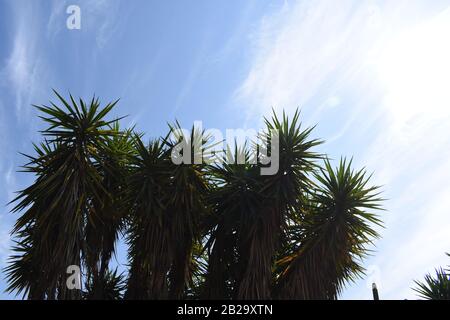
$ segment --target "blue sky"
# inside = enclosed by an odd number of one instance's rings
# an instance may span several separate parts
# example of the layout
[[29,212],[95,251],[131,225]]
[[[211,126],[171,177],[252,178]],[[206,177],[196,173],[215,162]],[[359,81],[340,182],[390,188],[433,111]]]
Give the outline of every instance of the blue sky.
[[[31,141],[39,141],[38,130],[43,127],[30,104],[43,104],[52,98],[51,88],[88,99],[95,93],[105,102],[121,97],[115,115],[130,115],[123,121],[128,125],[135,124],[150,137],[167,133],[166,123],[177,118],[187,127],[199,119],[209,128],[258,128],[262,115],[268,115],[271,108],[292,110],[301,106],[305,125],[317,125],[314,136],[328,141],[318,149],[336,159],[342,155],[354,158],[354,164],[374,172],[373,181],[383,186],[386,211],[383,215],[386,226],[375,246],[373,256],[365,261],[369,276],[348,286],[342,297],[348,299],[371,299],[371,281],[378,282],[381,298],[399,299],[414,298],[413,282],[435,267],[449,264],[444,252],[450,252],[450,128],[450,1],[262,1],[137,1],[63,1],[0,0],[0,171],[0,266],[4,267],[10,244],[9,230],[15,219],[6,204],[13,196],[13,192],[32,182],[32,177],[15,171],[26,161],[18,152],[31,153]],[[81,8],[81,30],[68,30],[66,8],[73,3]],[[0,280],[0,291],[6,287],[3,276]],[[118,263],[126,262],[121,252]],[[0,298],[11,298],[8,294],[0,293]]]

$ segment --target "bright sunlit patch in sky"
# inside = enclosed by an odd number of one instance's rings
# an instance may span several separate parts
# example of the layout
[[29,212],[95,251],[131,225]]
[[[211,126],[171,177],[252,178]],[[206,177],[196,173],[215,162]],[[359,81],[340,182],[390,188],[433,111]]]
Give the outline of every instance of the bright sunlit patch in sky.
[[399,35],[395,36],[388,43],[381,56],[378,69],[381,82],[386,91],[386,98],[385,105],[393,117],[393,121],[400,126],[404,125],[418,116],[428,119],[433,119],[450,113],[450,41],[449,37],[450,31],[450,9],[447,9],[432,19],[416,26]]

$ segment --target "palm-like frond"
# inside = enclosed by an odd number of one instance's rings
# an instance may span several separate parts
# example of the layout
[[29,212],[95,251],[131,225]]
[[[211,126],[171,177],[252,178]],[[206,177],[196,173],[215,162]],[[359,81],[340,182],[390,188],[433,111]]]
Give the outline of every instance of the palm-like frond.
[[150,142],[148,146],[143,143],[140,137],[136,135],[135,140],[136,155],[131,159],[131,172],[128,180],[127,201],[131,213],[129,227],[127,231],[127,243],[129,247],[129,256],[130,266],[127,285],[127,290],[125,294],[126,299],[166,298],[168,290],[167,275],[170,265],[172,252],[167,231],[165,214],[167,207],[168,194],[164,190],[170,180],[168,159],[162,143],[158,140]]
[[[127,209],[123,202],[126,197],[126,182],[128,174],[129,164],[130,158],[134,151],[132,140],[132,131],[127,129],[124,133],[120,131],[118,122],[111,125],[111,130],[116,133],[105,140],[101,149],[98,155],[97,169],[101,176],[103,189],[97,192],[102,198],[92,198],[90,209],[86,223],[86,238],[85,261],[87,269],[87,280],[91,287],[90,296],[94,299],[103,299],[103,288],[106,280],[104,277],[108,275],[107,271],[110,260],[115,251],[115,246],[120,232],[124,231],[125,223],[128,213]],[[107,193],[102,191],[107,189]]]
[[245,273],[239,285],[238,298],[245,299],[266,299],[271,297],[272,279],[272,273],[276,251],[280,245],[281,237],[285,231],[293,206],[297,206],[302,200],[302,195],[312,186],[309,175],[313,172],[316,167],[315,161],[323,157],[312,150],[315,146],[322,144],[320,140],[309,138],[313,128],[303,129],[299,118],[300,114],[297,110],[291,120],[284,112],[280,121],[274,112],[271,120],[266,119],[266,139],[270,141],[269,148],[275,142],[270,140],[271,132],[276,132],[279,140],[279,171],[274,175],[261,176],[261,183],[262,187],[258,192],[264,196],[264,204],[260,211],[259,216],[248,236],[248,262],[245,268]]
[[[107,193],[102,184],[102,179],[97,167],[97,159],[106,139],[115,134],[108,126],[110,122],[103,120],[116,103],[111,103],[101,109],[97,98],[86,104],[81,98],[78,104],[71,95],[69,103],[55,91],[58,98],[63,105],[62,109],[52,102],[50,106],[35,106],[45,115],[40,117],[50,125],[42,134],[48,138],[47,142],[35,147],[37,156],[27,156],[30,160],[23,170],[36,174],[37,178],[33,184],[20,192],[14,202],[16,202],[13,212],[24,211],[18,219],[12,232],[18,239],[19,247],[28,252],[13,258],[8,268],[9,290],[24,290],[30,299],[80,298],[80,291],[68,291],[65,284],[66,268],[70,265],[81,265],[81,255],[85,247],[84,242],[85,226],[93,199],[101,199],[100,192]],[[32,267],[35,276],[32,280],[20,275],[25,273],[20,266]]]
[[[262,202],[262,196],[256,191],[262,188],[258,180],[259,176],[259,167],[248,163],[251,154],[245,145],[240,149],[236,144],[233,155],[235,162],[219,165],[214,165],[209,168],[209,173],[214,179],[216,185],[209,198],[213,212],[208,225],[209,232],[206,246],[209,252],[208,269],[205,286],[202,295],[205,299],[236,298],[240,279],[242,279],[247,257],[249,253],[246,245],[249,235],[259,214]],[[246,159],[245,164],[237,164],[237,159]]]
[[[189,136],[178,135],[173,139],[167,138],[152,142],[147,148],[137,137],[138,155],[135,160],[129,186],[129,193],[135,197],[130,201],[134,215],[129,232],[130,257],[131,265],[128,291],[125,297],[130,299],[147,298],[182,298],[185,293],[191,278],[191,265],[194,243],[200,241],[200,218],[207,210],[204,200],[209,188],[201,163],[175,164],[171,157],[173,149],[180,143],[186,144],[190,148],[183,151],[191,153],[192,161],[205,152],[208,137],[193,128]],[[179,125],[170,130],[180,129]]]
[[381,222],[375,214],[369,211],[381,209],[378,194],[378,187],[368,186],[369,181],[364,170],[357,171],[351,170],[351,164],[342,159],[336,171],[332,168],[330,163],[327,159],[320,175],[316,175],[319,187],[312,196],[312,205],[308,209],[304,223],[305,227],[305,238],[296,252],[277,261],[284,269],[277,282],[277,297],[284,299],[336,299],[346,282],[362,274],[363,268],[360,262],[367,252],[366,246],[372,242],[378,235],[372,225],[381,226]]
[[450,300],[450,276],[448,272],[441,268],[436,269],[436,274],[434,277],[430,274],[425,275],[424,282],[415,281],[417,287],[412,289],[417,292],[420,297],[427,300]]
[[[425,275],[424,281],[414,281],[417,287],[412,289],[417,292],[420,297],[427,300],[450,300],[450,265],[448,269],[439,268],[435,270],[436,274],[434,277],[430,274]],[[449,257],[450,254],[446,253]]]
[[[261,164],[252,164],[251,160],[244,164],[228,164],[212,167],[211,174],[216,180],[217,186],[213,193],[212,201],[217,217],[217,222],[212,231],[208,242],[211,248],[205,296],[211,298],[223,296],[245,299],[266,299],[271,297],[272,275],[275,254],[278,247],[288,219],[292,212],[291,207],[298,204],[304,191],[312,185],[309,176],[315,168],[315,160],[322,157],[310,150],[322,142],[309,138],[312,128],[302,130],[297,111],[291,121],[284,113],[281,122],[275,114],[270,121],[266,120],[267,129],[262,138],[269,142],[268,148],[271,152],[276,141],[271,140],[274,136],[278,136],[279,154],[279,170],[275,175],[260,175]],[[259,158],[265,154],[270,156],[270,152],[260,153],[260,146],[254,146],[250,149],[245,146],[241,150],[236,149],[235,154],[243,153],[245,158],[250,159],[255,155]],[[275,130],[277,135],[271,135]]]
[[[208,209],[206,205],[205,198],[209,192],[209,183],[204,169],[205,157],[208,157],[208,152],[211,147],[210,138],[205,132],[193,127],[190,132],[189,136],[180,136],[166,142],[170,154],[173,156],[172,151],[181,140],[185,142],[190,148],[184,151],[190,151],[193,163],[187,164],[176,165],[172,158],[170,169],[171,180],[168,191],[171,198],[168,208],[168,218],[170,222],[170,231],[174,252],[173,261],[169,275],[170,291],[170,298],[177,299],[182,298],[189,284],[191,277],[192,268],[191,264],[194,244],[200,242],[200,222],[203,216],[208,213]],[[177,127],[171,127],[172,132],[177,129],[182,129],[178,123]]]
[[205,283],[205,277],[207,273],[208,263],[208,257],[203,245],[201,241],[194,242],[192,250],[191,260],[189,264],[189,274],[190,276],[188,280],[189,282],[184,295],[186,299],[197,299],[201,297],[202,293]]
[[118,274],[116,268],[113,272],[107,269],[101,279],[96,284],[92,280],[87,282],[86,289],[83,293],[83,298],[87,300],[121,300],[126,286],[125,278],[123,274]]

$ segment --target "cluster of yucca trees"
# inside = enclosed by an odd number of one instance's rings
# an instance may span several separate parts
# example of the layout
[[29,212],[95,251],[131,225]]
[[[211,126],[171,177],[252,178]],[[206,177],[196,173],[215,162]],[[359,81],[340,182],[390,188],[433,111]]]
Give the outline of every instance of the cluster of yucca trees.
[[[362,260],[368,252],[367,246],[378,236],[375,230],[381,223],[374,211],[380,209],[377,187],[371,186],[364,170],[353,170],[350,163],[343,158],[335,169],[326,157],[313,150],[322,142],[311,137],[312,128],[302,129],[298,112],[289,119],[284,113],[281,118],[274,115],[265,121],[267,134],[276,129],[279,135],[279,171],[274,175],[260,175],[261,162],[205,161],[193,164],[175,164],[173,151],[181,141],[194,141],[202,148],[192,151],[190,156],[196,157],[198,152],[207,156],[245,158],[260,157],[257,146],[250,143],[228,148],[221,154],[207,153],[212,144],[209,137],[193,128],[191,133],[176,137],[168,135],[148,142],[143,140],[143,135],[131,129],[122,130],[119,126],[120,119],[106,120],[117,101],[101,107],[97,98],[90,101],[66,99],[55,92],[59,101],[46,106],[36,106],[49,127],[42,131],[43,141],[35,146],[35,153],[24,167],[24,171],[32,173],[36,178],[33,184],[18,193],[13,211],[20,214],[12,232],[16,242],[6,272],[10,292],[20,293],[30,299],[336,299],[346,283],[363,274]],[[120,275],[110,267],[118,241],[122,235],[128,247],[128,273]],[[79,265],[82,271],[83,289],[68,290],[66,269],[71,265]],[[169,132],[181,128],[177,124],[169,128]]]

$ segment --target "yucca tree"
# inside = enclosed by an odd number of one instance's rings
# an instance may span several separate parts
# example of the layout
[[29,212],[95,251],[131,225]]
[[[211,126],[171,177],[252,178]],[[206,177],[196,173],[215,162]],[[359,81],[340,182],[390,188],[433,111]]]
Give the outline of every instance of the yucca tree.
[[86,281],[89,283],[90,291],[87,297],[91,299],[104,299],[106,293],[103,291],[108,280],[106,277],[114,275],[108,269],[110,261],[115,249],[119,234],[125,232],[125,224],[128,218],[128,209],[124,203],[126,198],[127,182],[129,171],[129,163],[134,151],[132,140],[132,130],[127,130],[121,133],[118,121],[111,125],[111,129],[115,134],[103,140],[103,145],[98,154],[98,158],[97,169],[101,177],[102,188],[108,192],[99,193],[99,197],[93,197],[89,208],[88,217],[86,222],[84,259],[86,266]]
[[[435,270],[435,276],[429,274],[425,275],[424,281],[414,281],[417,287],[412,289],[417,292],[420,297],[427,300],[450,300],[450,266],[449,269],[439,268]],[[450,254],[446,255],[450,256]]]
[[[133,164],[129,187],[131,209],[134,213],[128,235],[128,243],[130,247],[130,271],[128,288],[125,297],[131,299],[163,299],[167,298],[176,299],[182,298],[185,294],[192,277],[192,258],[194,245],[200,243],[200,218],[207,213],[207,207],[204,198],[208,193],[209,187],[202,162],[196,165],[193,160],[207,154],[208,138],[204,134],[193,128],[189,135],[181,134],[181,128],[178,124],[170,127],[171,133],[175,133],[171,139],[167,138],[151,141],[147,147],[138,136],[136,139],[136,147],[138,151]],[[180,143],[185,144],[185,152],[189,152],[190,163],[175,164],[173,151]],[[199,150],[195,150],[194,146],[200,146]],[[182,152],[179,157],[183,156]]]
[[159,140],[151,141],[147,146],[142,142],[141,137],[135,136],[135,142],[136,154],[133,158],[131,164],[131,171],[128,183],[128,198],[129,209],[131,213],[129,225],[127,232],[127,243],[129,247],[129,274],[125,299],[144,299],[167,298],[168,292],[167,275],[171,261],[171,250],[170,237],[165,216],[168,198],[168,194],[165,189],[170,179],[169,162],[163,143]]
[[237,159],[250,159],[251,155],[247,147],[241,148],[235,145],[233,162],[220,165],[214,165],[209,168],[209,172],[214,179],[214,188],[209,199],[213,212],[211,216],[205,222],[209,231],[206,244],[209,258],[205,284],[202,290],[202,297],[212,299],[229,298],[237,298],[237,291],[240,279],[242,279],[246,264],[244,260],[249,253],[246,244],[248,233],[252,228],[258,215],[262,201],[262,197],[256,190],[260,189],[260,183],[258,179],[260,173],[258,166],[250,164],[238,164]]
[[99,208],[103,208],[111,198],[103,183],[103,178],[99,168],[102,164],[100,159],[109,138],[118,133],[109,126],[114,122],[104,119],[118,101],[108,104],[101,109],[98,99],[93,98],[89,104],[80,99],[78,103],[71,95],[68,102],[55,91],[62,106],[60,107],[51,101],[50,106],[34,106],[43,114],[41,118],[50,126],[41,133],[47,139],[39,146],[35,146],[36,156],[28,156],[30,162],[24,167],[25,171],[34,173],[37,179],[31,186],[21,191],[15,200],[16,204],[13,211],[25,211],[18,219],[12,232],[16,237],[17,245],[14,250],[18,253],[10,259],[10,263],[6,270],[9,282],[8,290],[22,292],[30,299],[63,299],[80,298],[80,290],[68,290],[66,286],[66,268],[71,265],[81,266],[90,246],[86,241],[86,225],[95,220],[101,223],[95,216]]
[[264,299],[271,298],[273,281],[272,273],[274,265],[274,260],[276,252],[280,247],[281,242],[294,208],[303,202],[303,194],[312,187],[310,176],[316,168],[316,160],[323,157],[312,149],[323,142],[310,137],[313,127],[303,129],[299,119],[300,114],[298,109],[290,120],[284,112],[281,121],[274,112],[271,119],[265,119],[267,127],[265,135],[268,140],[271,133],[277,132],[279,141],[279,169],[275,175],[260,176],[261,187],[258,191],[264,198],[259,214],[258,224],[251,230],[252,239],[248,242],[250,254],[244,277],[239,285],[238,298],[243,299]]
[[[276,297],[282,299],[336,299],[341,292],[345,283],[362,275],[364,270],[361,263],[367,252],[366,246],[379,236],[373,226],[381,226],[381,221],[372,211],[381,209],[380,204],[382,199],[378,197],[378,187],[369,185],[369,179],[364,170],[354,171],[351,167],[351,161],[347,163],[345,159],[341,159],[338,167],[334,170],[329,160],[325,160],[324,167],[315,175],[317,185],[303,208],[304,212],[297,223],[302,229],[292,228],[295,239],[293,252],[283,252],[277,264],[281,271],[277,278],[276,289]],[[295,236],[299,231],[301,236]]]
[[[311,128],[302,130],[297,111],[291,121],[284,113],[281,120],[274,114],[271,120],[266,120],[267,128],[262,137],[269,141],[268,149],[270,150],[274,142],[270,140],[277,132],[279,147],[279,171],[273,175],[262,176],[259,164],[224,164],[212,168],[212,174],[218,182],[213,197],[213,201],[218,219],[208,243],[211,247],[210,265],[206,285],[206,297],[215,298],[225,296],[241,299],[267,299],[271,297],[273,281],[272,272],[276,252],[279,248],[290,215],[295,211],[291,209],[302,202],[302,195],[312,186],[309,176],[316,167],[315,160],[321,156],[311,150],[322,142],[318,140],[310,138]],[[254,145],[249,149],[244,145],[244,149],[235,149],[235,155],[242,153],[247,160],[255,156],[260,159],[260,152]]]

